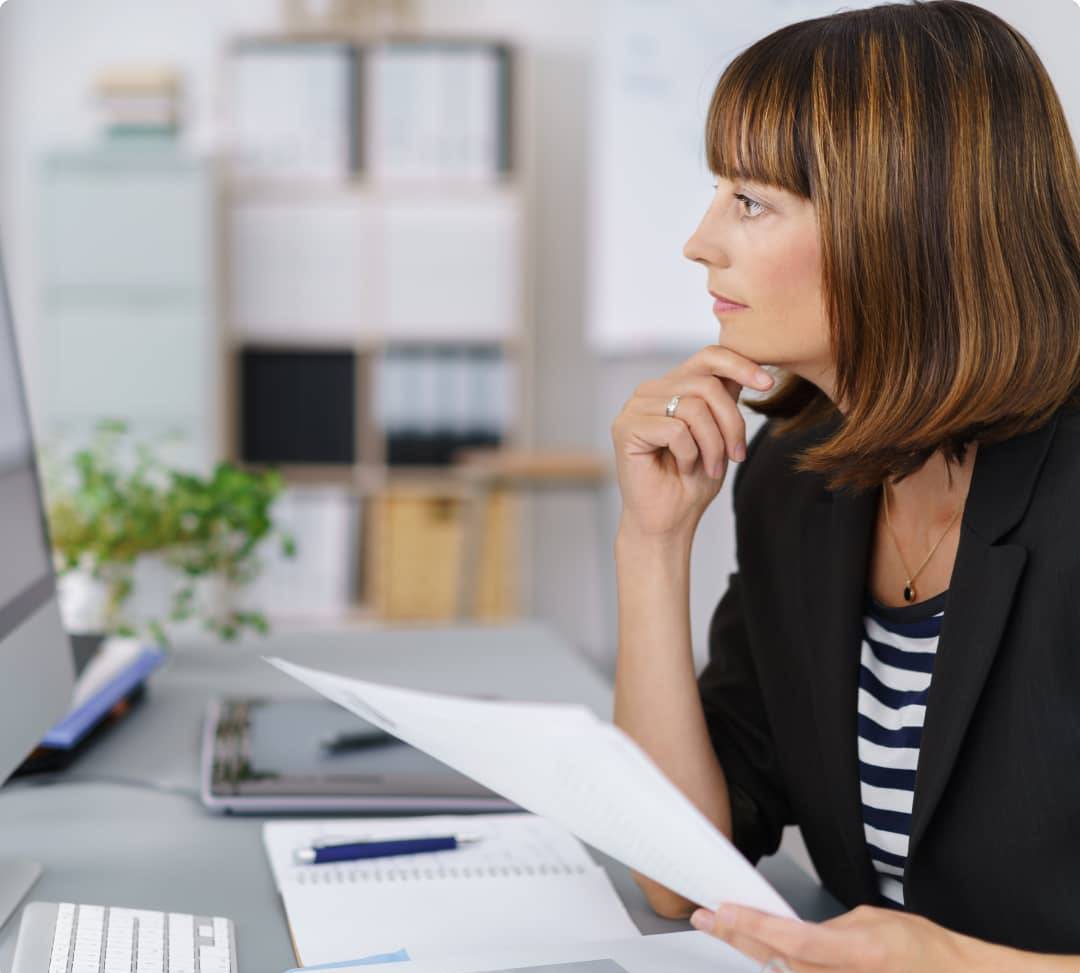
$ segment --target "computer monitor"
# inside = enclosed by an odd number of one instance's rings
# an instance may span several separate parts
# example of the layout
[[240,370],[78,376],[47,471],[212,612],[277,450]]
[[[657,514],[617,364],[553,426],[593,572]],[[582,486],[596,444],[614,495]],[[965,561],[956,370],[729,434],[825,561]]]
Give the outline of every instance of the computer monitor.
[[[74,662],[70,641],[62,625],[27,405],[21,378],[6,283],[0,259],[0,782],[4,781],[70,708],[74,682]],[[0,860],[0,927],[40,874],[41,868],[34,862]]]

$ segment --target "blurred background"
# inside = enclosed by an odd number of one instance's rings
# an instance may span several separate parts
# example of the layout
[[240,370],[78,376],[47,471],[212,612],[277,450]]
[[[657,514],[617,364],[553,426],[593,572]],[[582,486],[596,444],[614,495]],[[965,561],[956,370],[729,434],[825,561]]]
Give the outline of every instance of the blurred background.
[[[782,24],[839,9],[830,3],[783,0],[736,4],[681,0],[9,0],[0,11],[0,232],[37,437],[51,471],[54,527],[69,570],[69,624],[102,625],[79,571],[119,561],[123,625],[191,622],[200,597],[227,599],[226,637],[265,627],[345,628],[527,617],[548,624],[610,675],[616,646],[612,544],[619,511],[608,426],[638,381],[662,373],[717,336],[703,272],[680,254],[713,192],[703,158],[703,116],[714,82],[734,53]],[[1054,77],[1075,132],[1080,129],[1074,7],[1069,0],[985,3],[1028,35]],[[698,533],[691,610],[696,656],[703,663],[708,619],[734,567],[729,479]],[[180,510],[170,534],[148,526],[156,510]],[[169,575],[178,571],[207,588],[185,584],[178,609]],[[167,553],[180,546],[187,552],[186,569]]]

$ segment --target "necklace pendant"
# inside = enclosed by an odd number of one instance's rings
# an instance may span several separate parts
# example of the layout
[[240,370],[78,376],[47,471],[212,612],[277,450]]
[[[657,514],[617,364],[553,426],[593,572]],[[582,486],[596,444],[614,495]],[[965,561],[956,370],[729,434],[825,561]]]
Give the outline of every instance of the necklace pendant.
[[905,586],[903,594],[905,601],[911,602],[915,601],[916,593],[914,587],[910,583]]

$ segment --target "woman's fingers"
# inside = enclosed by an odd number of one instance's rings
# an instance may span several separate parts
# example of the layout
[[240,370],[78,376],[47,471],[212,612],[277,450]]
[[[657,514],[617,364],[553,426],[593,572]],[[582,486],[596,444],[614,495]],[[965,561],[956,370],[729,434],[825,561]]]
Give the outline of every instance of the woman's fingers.
[[686,423],[674,418],[652,415],[638,415],[630,429],[630,441],[628,445],[630,452],[653,452],[665,446],[674,456],[679,472],[684,475],[691,475],[700,453],[698,444]]
[[[765,390],[774,384],[772,377],[755,362],[727,348],[711,344],[662,377],[640,384],[624,409],[623,421],[628,432],[637,433],[639,451],[649,452],[665,446],[671,451],[682,474],[689,474],[700,455],[707,476],[723,477],[727,457],[744,460],[746,447],[746,424],[737,404],[739,393],[745,385]],[[674,394],[680,397],[673,417],[666,416],[666,409]],[[641,426],[645,419],[662,420]]]
[[737,405],[737,393],[734,399],[724,387],[722,381],[711,375],[690,375],[680,381],[680,389],[685,387],[687,394],[697,395],[707,402],[723,438],[728,455],[741,459],[739,449],[746,446],[746,423]]
[[668,374],[673,379],[689,374],[712,374],[723,380],[725,384],[735,397],[740,387],[751,387],[763,390],[770,388],[773,383],[772,377],[757,363],[727,348],[717,345],[709,345],[697,352]]
[[[687,405],[694,395],[707,404],[720,435],[727,455],[741,459],[739,448],[746,446],[746,424],[736,402],[728,393],[719,379],[712,375],[690,374],[680,378],[660,380],[654,383],[647,383],[638,391],[654,393],[650,395],[640,395],[634,406],[640,412],[662,412],[673,394],[682,396],[676,410],[676,417],[685,418]],[[708,462],[715,462],[715,457],[707,457]],[[657,402],[662,402],[661,408],[657,408]]]
[[[723,470],[723,461],[730,451],[714,414],[714,407],[697,395],[682,394],[672,420],[681,422],[688,427],[698,447],[706,473],[711,476],[719,476]],[[671,396],[667,398],[641,398],[634,405],[638,414],[666,416],[666,408]]]

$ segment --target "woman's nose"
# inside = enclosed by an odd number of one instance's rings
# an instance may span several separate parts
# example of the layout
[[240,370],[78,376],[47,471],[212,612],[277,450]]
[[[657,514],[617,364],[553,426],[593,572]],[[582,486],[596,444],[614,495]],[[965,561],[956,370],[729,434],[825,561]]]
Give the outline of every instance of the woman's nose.
[[722,260],[721,250],[710,225],[709,215],[707,212],[693,233],[683,246],[683,254],[686,259],[705,264],[719,264]]
[[690,237],[684,245],[682,252],[685,258],[692,261],[701,262],[703,258],[701,253],[699,240],[700,230],[700,226]]

